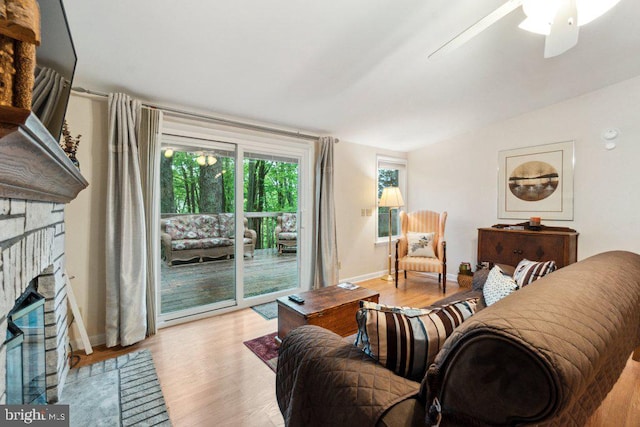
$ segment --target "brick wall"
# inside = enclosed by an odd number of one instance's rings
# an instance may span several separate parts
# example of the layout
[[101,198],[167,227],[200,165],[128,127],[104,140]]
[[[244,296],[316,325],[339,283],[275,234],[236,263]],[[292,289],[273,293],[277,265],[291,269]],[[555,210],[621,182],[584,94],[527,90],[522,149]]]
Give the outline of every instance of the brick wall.
[[[7,315],[15,303],[16,298],[24,291],[32,279],[38,278],[38,292],[46,298],[45,307],[46,372],[47,400],[50,404],[57,402],[69,369],[67,361],[68,336],[67,301],[64,258],[64,204],[0,198],[0,338],[6,337]],[[6,350],[4,344],[0,347],[0,404],[6,403]]]

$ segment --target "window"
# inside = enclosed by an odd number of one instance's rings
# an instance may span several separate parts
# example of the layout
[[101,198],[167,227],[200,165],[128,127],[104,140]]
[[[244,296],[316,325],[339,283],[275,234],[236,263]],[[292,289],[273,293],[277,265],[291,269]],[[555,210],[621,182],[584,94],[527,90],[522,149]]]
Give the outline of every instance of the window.
[[[401,193],[406,203],[406,160],[404,159],[378,156],[377,161],[377,201],[379,200],[385,187],[399,187]],[[377,231],[376,240],[380,242],[387,241],[389,234],[389,208],[385,207],[377,207]],[[399,209],[391,208],[391,228],[392,236],[398,236],[400,233],[399,214],[398,216]]]

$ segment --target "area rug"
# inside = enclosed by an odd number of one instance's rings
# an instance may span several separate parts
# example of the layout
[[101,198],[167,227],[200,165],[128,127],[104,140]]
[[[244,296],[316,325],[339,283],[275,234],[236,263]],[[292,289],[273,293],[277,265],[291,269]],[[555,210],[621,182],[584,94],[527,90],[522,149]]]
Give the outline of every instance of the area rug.
[[142,350],[79,368],[70,370],[59,403],[69,405],[70,427],[101,426],[171,426],[167,410],[155,369],[150,350]]
[[278,309],[277,308],[277,301],[267,303],[258,305],[251,307],[251,308],[267,320],[271,320],[277,318]]
[[275,341],[276,332],[263,336],[244,342],[245,347],[246,346],[257,356],[274,372],[276,372],[278,355],[278,348]]

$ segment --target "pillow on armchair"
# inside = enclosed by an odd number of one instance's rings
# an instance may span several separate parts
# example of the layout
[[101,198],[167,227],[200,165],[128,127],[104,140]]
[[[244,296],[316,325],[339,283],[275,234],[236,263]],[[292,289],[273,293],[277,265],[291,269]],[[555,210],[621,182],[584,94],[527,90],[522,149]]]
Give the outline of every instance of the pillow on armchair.
[[426,309],[387,306],[371,302],[361,301],[361,307],[356,316],[359,328],[355,344],[367,354],[389,369],[399,375],[416,381],[420,381],[442,347],[447,337],[465,320],[475,313],[478,296],[464,300],[456,301],[444,306]]
[[408,252],[408,256],[419,257],[436,258],[433,246],[435,232],[426,233],[412,232],[407,232]]

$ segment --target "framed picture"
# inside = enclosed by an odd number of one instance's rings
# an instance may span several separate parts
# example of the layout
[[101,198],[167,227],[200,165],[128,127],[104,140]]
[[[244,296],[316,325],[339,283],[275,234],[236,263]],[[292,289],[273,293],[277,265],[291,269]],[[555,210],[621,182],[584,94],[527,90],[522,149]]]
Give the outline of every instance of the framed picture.
[[528,219],[532,217],[540,217],[544,220],[573,220],[573,178],[574,156],[574,141],[563,142],[509,150],[499,151],[498,206],[498,217],[506,219]]

